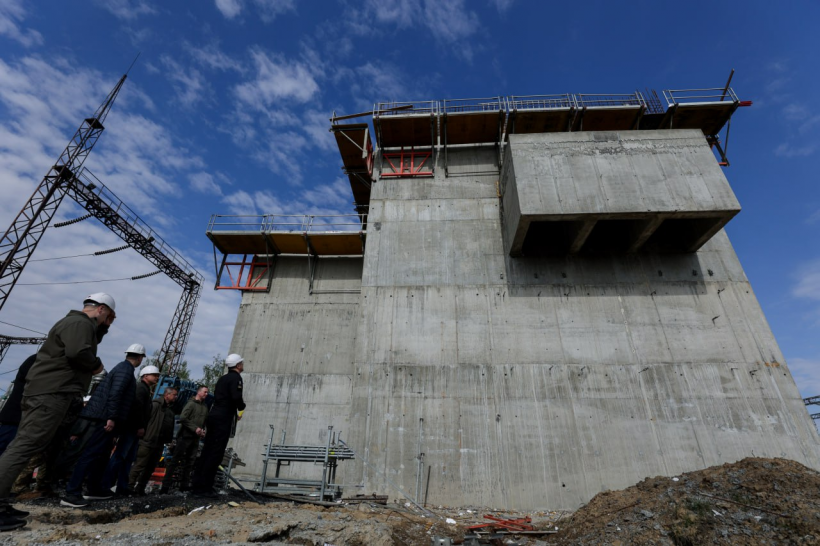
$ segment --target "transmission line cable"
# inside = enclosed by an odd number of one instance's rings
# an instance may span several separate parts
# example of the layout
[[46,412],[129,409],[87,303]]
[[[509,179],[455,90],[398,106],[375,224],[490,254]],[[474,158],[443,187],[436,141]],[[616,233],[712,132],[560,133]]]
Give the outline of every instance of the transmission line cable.
[[67,259],[79,257],[98,256],[114,253],[131,247],[129,244],[114,248],[98,251],[91,253],[75,255],[56,257],[49,258],[35,259],[29,260],[29,262],[36,262],[49,261],[63,259]]
[[36,283],[17,283],[17,285],[28,286],[57,285],[68,285],[79,284],[98,283],[109,282],[124,281],[128,280],[132,281],[139,280],[161,273],[161,270],[157,270],[150,273],[138,275],[130,277],[121,278],[105,279],[82,281],[60,281]]
[[41,332],[27,328],[23,327],[10,323],[4,321],[0,321],[0,323],[17,328],[39,334],[46,336],[48,334]]

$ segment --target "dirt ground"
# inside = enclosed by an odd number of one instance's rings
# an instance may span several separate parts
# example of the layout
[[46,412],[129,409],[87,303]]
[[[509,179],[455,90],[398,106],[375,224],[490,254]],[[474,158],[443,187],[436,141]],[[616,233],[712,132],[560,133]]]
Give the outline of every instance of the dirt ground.
[[[236,490],[204,505],[202,500],[177,494],[114,500],[96,503],[85,509],[60,508],[57,499],[38,499],[17,504],[33,513],[26,528],[0,534],[0,544],[120,544],[124,545],[271,544],[378,546],[400,545],[429,546],[436,536],[452,540],[452,544],[481,544],[535,546],[581,544],[641,545],[748,544],[820,544],[820,474],[790,460],[752,458],[670,478],[649,478],[626,490],[602,492],[576,512],[497,513],[486,509],[431,507],[429,515],[408,504],[340,504],[327,507],[259,497],[255,503]],[[554,532],[550,534],[485,534],[476,538],[466,527],[484,522],[483,514],[506,518],[531,517],[535,530]]]

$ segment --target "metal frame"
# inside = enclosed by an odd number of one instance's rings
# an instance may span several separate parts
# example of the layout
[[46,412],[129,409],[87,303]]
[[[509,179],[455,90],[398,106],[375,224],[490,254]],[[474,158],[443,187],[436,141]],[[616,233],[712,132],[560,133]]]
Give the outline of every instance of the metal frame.
[[44,337],[20,337],[0,335],[0,363],[2,362],[11,345],[40,345],[47,339]]
[[[264,256],[264,261],[258,261],[259,255],[243,254],[241,261],[226,261],[229,255],[225,254],[218,269],[215,286],[215,290],[237,289],[247,291],[262,291],[267,292],[270,290],[273,272],[273,266],[274,262],[272,253]],[[222,278],[224,273],[227,273],[230,283],[229,285],[222,285]],[[239,272],[234,276],[230,268],[239,266]],[[265,276],[266,283],[260,286],[259,282]],[[263,271],[259,274],[255,273],[259,269]],[[247,275],[245,273],[246,266],[248,268]],[[252,256],[249,261],[248,256]]]
[[[269,440],[263,453],[263,469],[257,490],[263,493],[267,491],[303,495],[315,495],[318,490],[320,500],[324,500],[327,495],[332,499],[341,495],[340,485],[335,483],[338,462],[342,460],[355,460],[355,453],[341,441],[341,433],[333,433],[333,426],[328,426],[327,440],[325,447],[315,446],[284,445],[286,434],[283,430],[280,444],[274,444],[274,436],[275,430],[273,425],[269,425],[271,430]],[[315,464],[322,463],[322,475],[320,480],[280,478],[280,473],[283,466],[288,466],[295,462],[303,462]],[[276,469],[274,478],[268,478],[268,468],[270,461],[276,461]]]
[[79,171],[104,130],[104,122],[128,75],[123,75],[104,101],[92,116],[84,120],[56,162],[51,168],[0,240],[0,310],[4,305],[11,292],[57,210],[74,178],[74,173]]
[[[499,149],[503,137],[503,133],[509,114],[506,103],[506,97],[499,96],[497,97],[458,99],[447,99],[442,101],[441,117],[443,117],[442,126],[445,177],[449,176],[448,159],[448,138],[447,123],[449,115],[455,115],[484,112],[489,113],[498,112],[498,126],[496,139],[492,144]],[[458,174],[481,174],[481,172],[466,172]],[[501,166],[499,161],[498,169],[500,173]]]
[[374,104],[373,113],[373,123],[376,133],[377,143],[380,148],[379,159],[379,175],[383,176],[383,165],[385,149],[382,144],[382,137],[381,116],[401,116],[405,117],[412,116],[430,116],[431,147],[432,153],[432,172],[435,173],[436,153],[436,138],[440,133],[439,121],[440,115],[440,105],[438,101],[432,100],[430,101],[395,102],[381,102]]
[[[411,177],[434,176],[432,164],[430,170],[422,170],[425,164],[433,155],[433,148],[421,151],[417,151],[412,145],[408,153],[403,146],[399,152],[391,152],[383,151],[382,156],[393,170],[393,172],[381,172],[381,177]],[[399,163],[398,168],[390,159],[398,159]],[[417,157],[421,159],[417,165],[416,162]]]

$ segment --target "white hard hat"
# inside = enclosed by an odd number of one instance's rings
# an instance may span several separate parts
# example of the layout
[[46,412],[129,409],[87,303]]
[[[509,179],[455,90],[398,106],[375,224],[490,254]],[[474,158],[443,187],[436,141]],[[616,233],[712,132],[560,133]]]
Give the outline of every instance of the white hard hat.
[[86,297],[83,302],[84,304],[89,302],[106,305],[108,307],[112,310],[115,310],[115,301],[109,294],[105,293],[95,293]]
[[147,366],[145,366],[140,372],[140,377],[147,375],[155,374],[158,375],[160,374],[160,370],[155,366],[151,365]]
[[144,356],[146,355],[144,346],[140,344],[131,344],[125,352]]
[[227,367],[232,368],[243,361],[243,359],[240,355],[236,354],[230,354],[225,358],[225,363]]

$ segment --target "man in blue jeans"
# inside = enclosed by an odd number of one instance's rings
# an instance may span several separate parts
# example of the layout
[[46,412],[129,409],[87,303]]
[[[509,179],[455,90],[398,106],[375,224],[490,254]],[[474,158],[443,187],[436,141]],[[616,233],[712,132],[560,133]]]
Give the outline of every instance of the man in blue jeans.
[[[83,451],[78,460],[66,489],[66,494],[60,505],[72,507],[82,507],[87,505],[87,500],[107,499],[113,495],[102,487],[102,479],[119,426],[123,426],[130,411],[136,386],[134,371],[141,363],[145,355],[144,346],[134,343],[127,349],[125,360],[116,365],[97,388],[86,406],[81,413],[79,421],[85,424]],[[83,496],[82,485],[87,480],[88,494]]]

